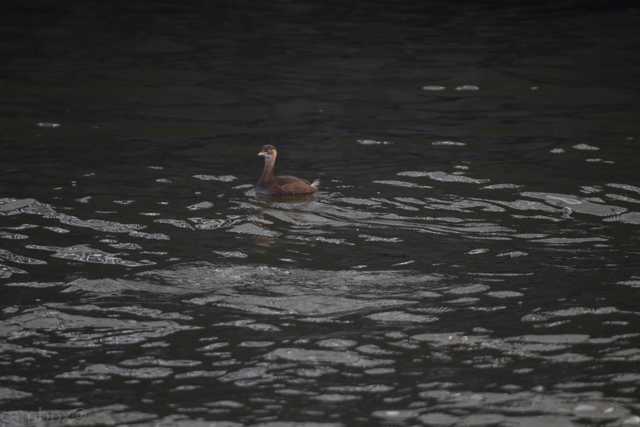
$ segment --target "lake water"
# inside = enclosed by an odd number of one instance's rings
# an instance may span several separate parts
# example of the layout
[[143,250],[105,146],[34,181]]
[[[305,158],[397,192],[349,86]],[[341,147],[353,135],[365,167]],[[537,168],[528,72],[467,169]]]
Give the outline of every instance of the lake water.
[[[638,170],[640,151],[640,45],[638,8],[577,8],[531,4],[498,9],[494,3],[317,3],[280,1],[267,5],[239,2],[193,7],[171,0],[114,5],[100,2],[14,6],[3,12],[0,75],[0,425],[258,425],[270,427],[356,425],[640,425],[640,181]],[[256,200],[252,189],[263,166],[257,152],[264,143],[280,148],[279,171],[323,182],[315,199],[293,203]]]

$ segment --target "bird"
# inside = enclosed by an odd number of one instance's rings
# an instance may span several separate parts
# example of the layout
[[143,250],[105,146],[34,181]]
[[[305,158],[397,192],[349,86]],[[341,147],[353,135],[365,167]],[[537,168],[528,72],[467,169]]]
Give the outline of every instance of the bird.
[[291,196],[310,195],[316,192],[319,187],[320,181],[317,179],[310,183],[306,180],[292,176],[276,176],[274,171],[278,153],[277,149],[272,145],[264,145],[257,155],[264,157],[264,166],[263,171],[256,185],[256,194],[263,196]]

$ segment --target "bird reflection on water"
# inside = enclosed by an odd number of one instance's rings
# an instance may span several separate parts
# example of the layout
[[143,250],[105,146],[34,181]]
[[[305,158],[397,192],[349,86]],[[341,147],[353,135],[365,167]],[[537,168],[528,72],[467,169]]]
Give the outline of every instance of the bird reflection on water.
[[293,195],[275,196],[263,194],[256,192],[255,195],[257,212],[256,216],[259,221],[255,221],[257,226],[264,229],[266,233],[262,235],[256,235],[256,246],[263,247],[268,247],[272,246],[276,238],[281,233],[270,229],[269,225],[274,223],[270,220],[265,218],[265,214],[271,217],[275,217],[289,224],[298,225],[302,225],[308,222],[308,217],[313,209],[313,203],[316,199],[317,193],[297,195]]

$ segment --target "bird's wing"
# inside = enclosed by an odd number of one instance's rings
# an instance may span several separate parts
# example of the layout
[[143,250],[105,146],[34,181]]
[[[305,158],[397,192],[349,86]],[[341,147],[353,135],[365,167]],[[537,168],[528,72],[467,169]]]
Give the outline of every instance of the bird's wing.
[[298,194],[311,193],[317,190],[309,184],[309,182],[303,179],[291,176],[278,176],[276,179],[276,183],[282,193]]

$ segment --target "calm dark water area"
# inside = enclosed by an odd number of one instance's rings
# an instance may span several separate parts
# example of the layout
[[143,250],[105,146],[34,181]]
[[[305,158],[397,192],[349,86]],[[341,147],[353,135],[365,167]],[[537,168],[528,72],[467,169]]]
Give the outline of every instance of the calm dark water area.
[[[640,424],[640,176],[640,9],[625,7],[577,7],[565,2],[498,6],[493,3],[311,3],[306,1],[201,3],[166,2],[12,2],[0,19],[0,361],[0,425],[214,425],[218,426],[457,425],[547,426]],[[256,200],[253,187],[263,166],[257,152],[264,143],[279,147],[279,172],[322,181],[321,191],[313,200],[290,202]]]

